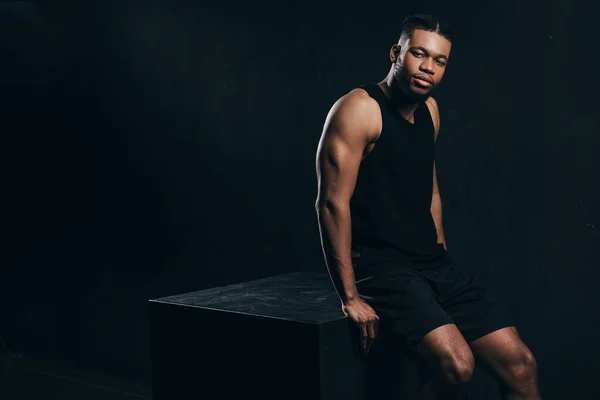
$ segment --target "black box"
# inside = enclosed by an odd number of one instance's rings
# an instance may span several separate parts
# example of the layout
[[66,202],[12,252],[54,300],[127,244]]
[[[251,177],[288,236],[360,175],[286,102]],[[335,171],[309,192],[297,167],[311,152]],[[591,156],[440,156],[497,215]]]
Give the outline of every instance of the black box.
[[406,389],[415,386],[411,384],[416,378],[416,366],[406,366],[407,361],[395,350],[384,350],[384,357],[368,355],[374,362],[370,363],[359,350],[356,326],[342,313],[341,304],[328,275],[304,271],[157,299],[150,300],[153,379],[153,400],[227,399],[252,398],[262,399],[347,400],[406,398]]

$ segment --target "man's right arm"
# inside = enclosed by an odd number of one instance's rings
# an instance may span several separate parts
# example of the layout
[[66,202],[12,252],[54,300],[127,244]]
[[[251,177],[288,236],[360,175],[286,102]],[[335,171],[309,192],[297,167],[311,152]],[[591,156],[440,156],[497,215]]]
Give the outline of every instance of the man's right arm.
[[358,298],[351,255],[351,227],[350,202],[355,186],[359,168],[365,149],[377,136],[381,130],[381,116],[377,103],[362,90],[357,89],[340,98],[333,106],[327,117],[317,151],[317,166],[318,192],[316,207],[324,256],[332,281],[343,304],[347,304]]

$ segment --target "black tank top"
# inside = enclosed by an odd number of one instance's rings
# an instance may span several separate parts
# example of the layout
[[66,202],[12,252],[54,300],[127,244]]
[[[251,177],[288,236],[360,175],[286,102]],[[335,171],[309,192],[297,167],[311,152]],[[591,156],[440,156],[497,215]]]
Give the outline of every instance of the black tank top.
[[434,150],[434,125],[428,108],[424,101],[420,103],[414,114],[414,124],[408,121],[398,113],[392,103],[377,84],[360,86],[380,105],[382,120],[382,131],[372,150],[361,162],[354,192],[350,204],[351,210],[353,258],[362,268],[383,261],[396,261],[407,267],[418,269],[435,267],[444,261],[445,253],[443,246],[437,243],[437,233],[430,209],[432,197]]

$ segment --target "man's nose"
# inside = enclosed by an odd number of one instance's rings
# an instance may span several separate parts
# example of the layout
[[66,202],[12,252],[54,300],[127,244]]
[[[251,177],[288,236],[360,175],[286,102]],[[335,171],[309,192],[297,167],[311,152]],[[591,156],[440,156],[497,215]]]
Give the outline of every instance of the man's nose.
[[433,61],[431,58],[427,58],[421,63],[420,68],[423,72],[426,72],[432,74],[434,73],[434,68]]

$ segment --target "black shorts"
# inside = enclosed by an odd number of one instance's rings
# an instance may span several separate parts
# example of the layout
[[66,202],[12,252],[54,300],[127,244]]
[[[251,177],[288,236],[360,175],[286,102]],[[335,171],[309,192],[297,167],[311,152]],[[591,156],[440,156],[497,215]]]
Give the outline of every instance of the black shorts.
[[443,325],[455,324],[468,343],[499,329],[514,325],[506,309],[491,298],[489,293],[471,270],[454,264],[449,259],[443,265],[428,269],[412,269],[398,263],[392,262],[379,263],[376,268],[372,268],[357,276],[357,287],[360,297],[373,307],[379,316],[380,336],[387,331],[404,339],[409,348],[413,350],[426,334]]

